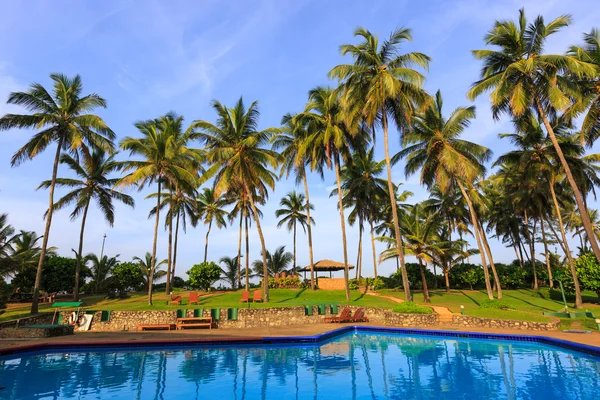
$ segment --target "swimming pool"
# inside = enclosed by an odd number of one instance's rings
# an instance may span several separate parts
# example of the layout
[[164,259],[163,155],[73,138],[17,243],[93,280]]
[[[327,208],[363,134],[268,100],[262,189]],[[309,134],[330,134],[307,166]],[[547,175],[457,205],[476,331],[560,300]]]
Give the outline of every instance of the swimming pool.
[[544,344],[528,342],[420,335],[362,330],[351,330],[319,343],[254,345],[230,345],[159,349],[154,348],[112,349],[68,352],[32,353],[0,358],[0,399],[193,399],[197,398],[238,399],[482,399],[598,399],[600,391],[600,357]]

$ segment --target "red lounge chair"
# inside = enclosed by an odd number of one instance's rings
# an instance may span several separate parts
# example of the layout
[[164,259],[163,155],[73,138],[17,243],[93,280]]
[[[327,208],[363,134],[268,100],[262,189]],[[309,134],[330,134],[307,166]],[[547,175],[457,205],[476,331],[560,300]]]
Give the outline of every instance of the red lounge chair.
[[348,320],[351,322],[368,322],[368,318],[364,315],[364,311],[362,308],[358,308],[360,309],[357,309],[353,316]]
[[262,296],[262,290],[255,290],[253,294],[253,302],[261,302],[263,301]]
[[244,302],[248,303],[249,301],[250,292],[248,291],[243,291],[242,294],[242,298],[241,296],[240,302]]
[[348,321],[351,316],[351,311],[349,308],[345,308],[339,316],[335,316],[329,317],[324,318],[324,322],[334,323],[337,322],[343,322]]
[[172,305],[180,305],[181,303],[181,296],[172,296],[171,301],[167,304]]
[[189,296],[188,304],[198,304],[198,294],[195,292],[191,292]]

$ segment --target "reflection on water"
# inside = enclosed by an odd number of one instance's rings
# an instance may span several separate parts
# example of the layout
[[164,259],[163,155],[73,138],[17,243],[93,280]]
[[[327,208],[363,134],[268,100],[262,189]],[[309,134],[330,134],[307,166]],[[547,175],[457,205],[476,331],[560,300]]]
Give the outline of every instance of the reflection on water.
[[355,333],[318,346],[282,347],[207,348],[184,350],[50,354],[0,360],[0,399],[70,399],[112,398],[133,399],[183,399],[204,398],[233,399],[457,399],[596,399],[600,398],[600,359],[539,344],[424,337],[366,333]]

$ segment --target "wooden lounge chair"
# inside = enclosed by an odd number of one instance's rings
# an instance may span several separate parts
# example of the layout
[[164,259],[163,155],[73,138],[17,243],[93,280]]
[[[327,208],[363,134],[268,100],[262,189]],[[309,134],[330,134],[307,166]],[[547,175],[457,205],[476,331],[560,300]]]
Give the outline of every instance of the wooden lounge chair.
[[364,311],[362,308],[358,308],[360,309],[357,309],[353,316],[351,317],[349,322],[368,322],[368,318],[364,315]]
[[172,296],[172,297],[168,304],[171,305],[180,305],[182,300],[181,296]]
[[253,302],[261,302],[263,301],[262,296],[262,290],[255,290],[253,294]]
[[351,316],[351,310],[348,308],[344,308],[344,309],[340,315],[338,316],[325,317],[323,321],[326,322],[332,323],[339,322],[344,322],[348,321]]
[[240,302],[244,302],[248,303],[249,301],[250,292],[248,291],[243,291],[242,294],[242,298],[241,296]]
[[188,305],[192,304],[196,304],[197,305],[199,300],[198,299],[198,293],[194,292],[191,292],[189,296]]

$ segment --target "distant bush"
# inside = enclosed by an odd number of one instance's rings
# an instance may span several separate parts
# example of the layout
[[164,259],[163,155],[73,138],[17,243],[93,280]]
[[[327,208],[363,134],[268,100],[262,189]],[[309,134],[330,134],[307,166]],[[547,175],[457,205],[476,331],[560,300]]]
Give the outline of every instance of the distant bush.
[[413,302],[403,302],[395,305],[392,311],[396,313],[413,314],[431,314],[434,312],[431,308],[418,305]]
[[490,299],[486,299],[480,304],[480,308],[497,309],[505,310],[512,309],[507,303],[502,300]]
[[2,278],[0,278],[0,309],[2,309],[6,307],[7,300],[9,296],[8,293],[8,286]]
[[357,279],[350,279],[349,282],[349,289],[352,290],[358,290],[359,286],[359,283]]
[[385,284],[383,280],[380,278],[378,278],[373,280],[372,285],[373,289],[376,290],[384,289],[385,288]]
[[208,291],[213,283],[219,280],[221,273],[221,269],[216,263],[212,262],[204,262],[199,264],[194,265],[187,273],[189,277],[189,282],[191,287],[196,288],[200,288]]
[[274,278],[269,278],[269,288],[299,288],[301,284],[300,279],[299,277],[295,276],[296,277]]

